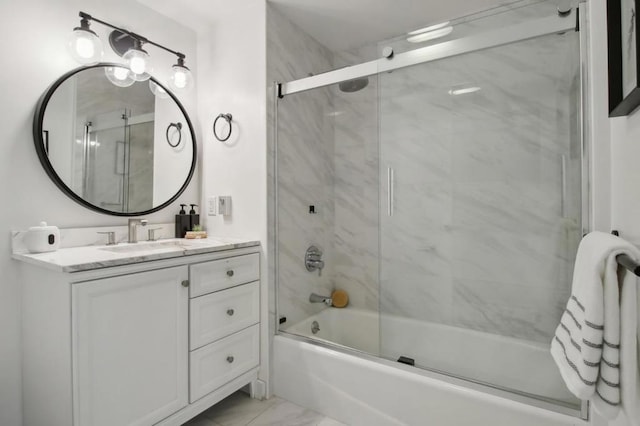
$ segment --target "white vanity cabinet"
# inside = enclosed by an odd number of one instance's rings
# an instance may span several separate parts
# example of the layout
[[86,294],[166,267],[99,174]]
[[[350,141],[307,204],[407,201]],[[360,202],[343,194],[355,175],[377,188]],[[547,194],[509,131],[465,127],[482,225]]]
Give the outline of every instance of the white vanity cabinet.
[[71,286],[74,373],[75,403],[77,424],[101,426],[124,425],[150,425],[162,420],[188,404],[188,367],[186,347],[188,340],[188,266],[168,268],[84,282]]
[[190,402],[195,401],[215,389],[239,373],[259,364],[259,281],[259,261],[258,254],[251,254],[192,265],[190,270],[191,286],[190,315],[191,332],[190,347]]
[[260,291],[258,246],[74,272],[55,272],[36,265],[23,264],[23,380],[24,424],[31,426],[179,425],[247,384],[256,385],[260,363]]

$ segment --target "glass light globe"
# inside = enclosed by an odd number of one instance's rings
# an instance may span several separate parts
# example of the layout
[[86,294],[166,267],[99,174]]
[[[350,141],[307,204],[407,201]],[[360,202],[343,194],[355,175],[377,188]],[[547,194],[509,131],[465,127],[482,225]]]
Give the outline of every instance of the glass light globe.
[[148,53],[140,48],[132,47],[123,56],[123,57],[132,73],[133,79],[136,81],[144,81],[149,80],[151,68],[149,64],[149,57]]
[[170,77],[169,84],[172,89],[177,90],[189,90],[193,85],[193,77],[191,71],[184,64],[183,60],[179,59],[177,64],[172,66],[172,73]]
[[153,80],[149,80],[149,87],[151,91],[154,95],[160,99],[166,99],[170,97],[168,93],[163,87],[158,84],[156,84]]
[[96,64],[101,60],[103,53],[102,43],[98,36],[93,31],[81,27],[77,27],[73,31],[68,40],[68,50],[72,57],[79,63],[89,65]]
[[125,67],[115,66],[109,66],[105,68],[105,74],[109,81],[115,85],[119,87],[129,87],[135,83],[132,72]]

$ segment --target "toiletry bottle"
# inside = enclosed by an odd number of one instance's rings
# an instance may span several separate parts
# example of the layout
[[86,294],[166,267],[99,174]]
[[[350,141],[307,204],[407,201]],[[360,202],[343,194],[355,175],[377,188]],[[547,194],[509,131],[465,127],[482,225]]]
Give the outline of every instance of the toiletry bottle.
[[186,232],[190,230],[190,216],[186,214],[185,208],[187,204],[180,204],[181,208],[179,214],[175,215],[175,238],[184,238],[186,233]]
[[195,210],[196,204],[190,204],[191,208],[189,212],[190,223],[190,227],[189,230],[193,231],[195,226],[198,225],[199,227],[199,214],[196,214]]

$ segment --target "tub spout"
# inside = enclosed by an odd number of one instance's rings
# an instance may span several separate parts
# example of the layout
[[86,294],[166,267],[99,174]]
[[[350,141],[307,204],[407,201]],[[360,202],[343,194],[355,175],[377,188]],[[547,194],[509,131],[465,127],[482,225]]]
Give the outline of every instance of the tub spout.
[[312,293],[309,298],[310,303],[324,303],[329,306],[332,306],[332,299],[329,297],[322,296],[315,293]]

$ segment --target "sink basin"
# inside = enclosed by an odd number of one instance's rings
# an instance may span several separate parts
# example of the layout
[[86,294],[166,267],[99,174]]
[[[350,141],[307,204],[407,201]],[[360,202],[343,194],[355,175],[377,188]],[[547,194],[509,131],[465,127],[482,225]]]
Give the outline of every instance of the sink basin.
[[104,247],[98,249],[115,253],[127,253],[146,252],[165,251],[184,250],[198,246],[202,244],[193,240],[187,240],[182,239],[178,240],[164,240],[153,242],[135,243]]

